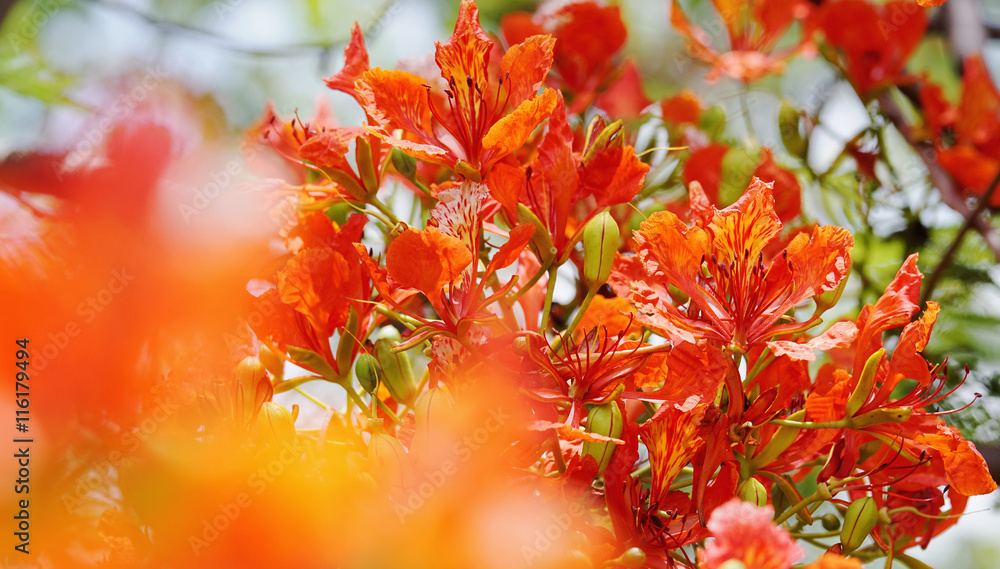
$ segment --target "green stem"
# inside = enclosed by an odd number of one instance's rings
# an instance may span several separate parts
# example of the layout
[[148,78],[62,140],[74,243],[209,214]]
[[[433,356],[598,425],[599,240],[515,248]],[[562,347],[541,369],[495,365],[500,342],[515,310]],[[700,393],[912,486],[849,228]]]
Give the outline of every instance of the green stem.
[[522,285],[519,286],[519,289],[506,299],[506,303],[511,306],[515,302],[536,284],[543,274],[547,272],[552,263],[552,259],[546,262],[547,263],[542,264],[532,277]]
[[367,202],[373,206],[387,218],[391,224],[390,228],[399,225],[400,221],[392,211],[391,209],[384,204],[373,195],[372,195]]
[[931,296],[944,271],[948,268],[961,245],[967,232],[972,228],[976,220],[987,208],[992,197],[1000,184],[1000,170],[997,174],[984,194],[979,200],[975,209],[966,218],[959,231],[941,258],[934,270],[925,282],[924,288],[920,300],[920,304],[924,304]]
[[314,397],[298,387],[294,387],[295,392],[296,391],[315,404],[325,410],[328,410],[329,408],[326,404],[314,398]]
[[543,309],[541,325],[540,329],[543,335],[548,328],[553,296],[554,294],[557,271],[557,267],[551,267],[548,269],[549,279]]
[[379,398],[377,396],[373,396],[373,400],[382,411],[398,426],[402,426],[403,424],[402,420]]
[[582,319],[583,316],[596,295],[598,288],[592,286],[588,291],[578,310],[573,319],[567,328],[565,333],[571,336]]

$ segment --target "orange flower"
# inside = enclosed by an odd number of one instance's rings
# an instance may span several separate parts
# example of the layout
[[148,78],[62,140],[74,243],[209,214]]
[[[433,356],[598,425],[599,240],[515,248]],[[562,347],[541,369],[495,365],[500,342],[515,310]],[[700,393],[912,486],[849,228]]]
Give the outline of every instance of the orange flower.
[[748,84],[770,74],[781,73],[784,68],[784,60],[806,47],[804,43],[778,53],[773,53],[778,42],[793,23],[804,18],[808,12],[807,4],[798,0],[755,0],[751,2],[738,2],[730,0],[713,0],[714,5],[726,27],[730,42],[729,51],[718,53],[705,31],[692,24],[681,8],[678,0],[673,0],[671,11],[671,24],[687,40],[691,55],[712,65],[706,79],[713,82],[724,74]]
[[[905,459],[915,462],[928,461],[921,469],[924,482],[933,479],[941,485],[948,484],[964,496],[990,493],[997,487],[989,474],[985,462],[974,446],[933,414],[923,410],[947,396],[940,394],[946,378],[938,378],[938,367],[929,367],[920,354],[926,346],[940,308],[931,301],[920,320],[909,322],[916,310],[922,276],[916,267],[917,255],[910,255],[883,296],[872,306],[866,306],[857,319],[858,335],[854,348],[853,373],[838,370],[824,375],[806,401],[807,418],[812,421],[838,421],[847,417],[870,418],[852,429],[825,429],[821,438],[831,442],[843,435],[831,453],[831,457],[819,478],[846,477],[859,462],[862,444],[875,438],[905,453]],[[906,324],[891,357],[868,363],[869,359],[882,347],[882,335],[885,331]],[[893,399],[892,394],[903,379],[914,379],[918,384],[900,399]],[[866,372],[870,375],[870,384],[861,384]],[[847,409],[850,401],[855,408]]]
[[688,464],[706,442],[699,436],[699,426],[706,412],[708,405],[702,402],[700,397],[694,396],[679,404],[668,403],[662,406],[653,417],[642,425],[641,437],[648,450],[652,471],[652,489],[651,498],[654,503],[664,503],[669,487],[684,466]]
[[341,372],[330,347],[329,337],[348,323],[349,313],[353,308],[361,327],[367,327],[373,308],[367,301],[371,295],[372,285],[364,271],[354,244],[361,241],[366,217],[354,214],[343,227],[339,227],[322,213],[312,212],[305,214],[286,236],[286,245],[294,254],[276,274],[276,286],[265,291],[254,300],[256,312],[267,317],[259,321],[249,320],[258,337],[275,344],[283,353],[289,346],[311,350],[324,358],[335,371]]
[[923,38],[927,23],[926,12],[911,3],[903,1],[892,1],[877,7],[863,0],[840,0],[823,3],[813,14],[808,24],[809,29],[822,31],[828,44],[837,50],[839,54],[829,53],[828,58],[840,67],[863,99],[868,99],[881,89],[901,82],[907,79],[903,71],[907,59]]
[[[981,55],[977,54],[966,58],[964,64],[963,85],[961,99],[957,107],[945,100],[941,88],[935,85],[926,85],[921,88],[920,97],[937,152],[937,157],[942,167],[958,180],[968,191],[980,195],[989,190],[989,186],[1000,171],[1000,93],[991,78]],[[994,192],[990,202],[992,206],[1000,206],[1000,192]]]
[[500,163],[487,180],[491,195],[500,203],[511,219],[517,219],[517,207],[519,203],[527,206],[549,233],[558,258],[564,256],[577,233],[582,231],[587,222],[603,208],[628,202],[640,192],[649,166],[638,159],[634,147],[620,144],[620,133],[617,138],[618,143],[611,142],[586,148],[580,153],[574,153],[574,138],[561,96],[558,96],[556,105],[548,124],[548,130],[538,146],[538,156],[526,170]]
[[[630,114],[635,114],[649,103],[642,94],[637,71],[633,63],[629,61],[619,67],[616,57],[626,43],[627,31],[621,18],[620,7],[593,1],[576,1],[569,3],[551,2],[541,5],[534,15],[524,12],[516,12],[505,15],[501,21],[501,32],[508,43],[521,42],[533,35],[549,34],[555,38],[553,74],[549,81],[550,85],[561,90],[571,102],[570,109],[571,114],[581,113],[594,101],[599,92],[613,85],[618,95],[629,94],[626,98],[619,97],[600,101],[602,108],[626,106]],[[612,116],[621,117],[620,113],[611,112]]]
[[[632,298],[643,321],[677,340],[691,341],[698,336],[746,351],[769,338],[801,328],[806,325],[798,322],[778,323],[788,310],[815,295],[836,288],[849,271],[853,239],[847,230],[832,226],[815,227],[812,232],[797,235],[780,255],[765,265],[763,249],[781,233],[782,226],[774,210],[770,185],[755,178],[746,193],[733,205],[722,210],[709,205],[698,185],[691,185],[692,225],[688,226],[671,212],[657,212],[642,224],[636,234],[636,247],[647,273],[646,279],[632,284]],[[676,307],[655,285],[664,280],[691,298],[685,310]]]
[[[519,149],[531,133],[552,111],[556,102],[556,92],[548,89],[535,96],[552,64],[554,39],[547,36],[533,36],[507,50],[496,69],[490,60],[498,49],[486,35],[478,21],[478,9],[472,0],[463,0],[453,35],[445,44],[437,44],[435,60],[444,80],[444,88],[439,88],[440,82],[403,71],[375,68],[363,72],[355,83],[355,89],[369,119],[370,129],[388,143],[417,158],[449,166],[466,176],[482,179],[496,162]],[[346,77],[327,82],[339,89],[343,89]],[[347,73],[356,73],[361,66],[352,64]],[[394,134],[397,129],[404,131],[401,137]]]

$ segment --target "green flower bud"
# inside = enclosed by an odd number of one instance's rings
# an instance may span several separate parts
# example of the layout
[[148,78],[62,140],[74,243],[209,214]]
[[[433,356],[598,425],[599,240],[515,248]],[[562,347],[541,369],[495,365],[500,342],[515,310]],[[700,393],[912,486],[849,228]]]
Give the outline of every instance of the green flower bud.
[[761,507],[767,505],[768,501],[767,491],[763,484],[756,479],[752,477],[740,484],[738,491],[741,500],[755,505]]
[[255,398],[257,387],[261,380],[267,378],[267,372],[260,358],[253,356],[247,356],[236,366],[236,376],[238,383],[243,395],[244,401],[253,402]]
[[412,402],[417,393],[415,381],[408,357],[405,352],[393,353],[391,348],[396,344],[388,338],[380,338],[375,343],[373,353],[383,372],[380,379],[397,402],[408,404]]
[[802,114],[787,102],[783,102],[780,108],[778,118],[778,123],[782,142],[786,150],[792,155],[801,158],[806,157],[807,147],[807,143],[800,130],[800,126],[802,119]]
[[408,455],[403,447],[396,438],[383,432],[379,432],[372,435],[368,449],[368,457],[373,469],[373,473],[380,482],[392,488],[402,488],[408,486],[412,482],[413,474]]
[[371,146],[366,137],[360,136],[356,138],[356,149],[355,153],[358,172],[368,196],[376,193],[379,188],[380,182],[376,173]]
[[[622,411],[614,401],[605,404],[592,406],[587,419],[587,430],[592,433],[614,438],[619,438],[623,430],[624,425]],[[614,442],[598,442],[584,441],[582,451],[584,455],[592,456],[597,462],[599,469],[597,474],[603,474],[610,462],[616,446]]]
[[415,428],[418,430],[425,429],[429,429],[432,424],[436,424],[441,422],[443,417],[449,416],[454,408],[454,404],[450,395],[446,390],[440,387],[429,389],[421,395],[414,406],[415,420]]
[[646,562],[646,555],[639,547],[632,547],[626,551],[620,556],[611,562],[616,566],[622,566],[630,569],[643,567]]
[[861,408],[871,394],[874,384],[875,376],[882,358],[885,354],[885,348],[878,350],[869,357],[866,362],[861,375],[852,394],[848,400],[845,411],[847,419],[853,417],[857,411]]
[[292,443],[297,436],[292,415],[288,410],[279,404],[272,402],[265,402],[261,408],[258,418],[258,428],[261,436],[268,446],[278,447],[285,443]]
[[833,531],[839,529],[841,525],[840,517],[833,513],[828,513],[820,517],[823,528],[829,531]]
[[415,159],[397,148],[393,148],[390,154],[391,160],[394,167],[399,174],[408,179],[412,179],[416,173],[417,164]]
[[873,498],[868,495],[851,503],[844,516],[844,523],[841,532],[841,543],[845,554],[853,551],[860,547],[875,527],[878,520],[878,513],[876,504]]
[[617,223],[611,215],[605,211],[591,219],[586,225],[583,232],[584,262],[584,277],[591,288],[598,287],[607,281],[611,271],[612,265],[620,244],[620,233]]
[[279,382],[283,380],[284,366],[284,359],[265,345],[262,345],[259,352],[259,359],[268,372]]
[[337,370],[341,377],[346,378],[350,369],[351,361],[354,351],[355,346],[358,342],[357,335],[359,323],[359,319],[357,313],[353,307],[349,308],[348,318],[344,330],[340,333],[340,337],[335,355],[335,362],[338,369]]
[[380,378],[383,372],[377,360],[371,354],[363,353],[358,358],[355,364],[355,373],[361,387],[370,394],[374,394],[377,390]]

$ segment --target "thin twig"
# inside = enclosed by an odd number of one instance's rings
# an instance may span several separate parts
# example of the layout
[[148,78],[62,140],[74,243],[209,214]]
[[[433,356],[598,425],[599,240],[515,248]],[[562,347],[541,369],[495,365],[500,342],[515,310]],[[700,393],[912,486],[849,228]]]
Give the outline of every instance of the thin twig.
[[972,227],[974,223],[988,207],[992,197],[1000,184],[1000,172],[999,170],[988,188],[978,201],[977,206],[966,218],[962,226],[943,255],[926,282],[921,297],[921,304],[925,303],[931,296],[936,286],[946,270],[950,265],[952,260],[962,243],[965,235]]

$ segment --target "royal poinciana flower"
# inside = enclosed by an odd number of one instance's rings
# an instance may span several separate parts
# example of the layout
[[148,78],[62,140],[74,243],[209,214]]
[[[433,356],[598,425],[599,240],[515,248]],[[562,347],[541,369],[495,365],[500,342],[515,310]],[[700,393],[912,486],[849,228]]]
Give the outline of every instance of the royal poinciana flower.
[[[559,2],[549,1],[540,6],[533,14],[518,12],[508,14],[501,19],[501,31],[506,41],[511,44],[519,43],[532,36],[548,34],[555,38],[554,58],[550,85],[560,89],[570,102],[570,113],[581,113],[597,98],[600,92],[615,82],[615,104],[621,106],[623,100],[627,101],[631,115],[650,103],[643,95],[640,87],[631,83],[639,77],[634,65],[630,60],[622,66],[618,65],[618,55],[627,40],[627,32],[618,6],[592,1]],[[613,102],[601,100],[602,109]],[[619,113],[611,113],[618,118],[623,116]]]
[[745,569],[787,569],[804,557],[804,551],[785,529],[774,525],[772,519],[774,512],[771,506],[759,507],[753,504],[735,499],[714,510],[708,522],[708,528],[712,537],[698,553],[699,569],[720,569],[728,560],[740,561]]
[[[982,56],[977,54],[969,57],[964,60],[961,97],[957,107],[948,102],[939,86],[930,84],[921,87],[920,98],[935,147],[937,158],[942,167],[958,180],[967,191],[981,195],[988,191],[989,187],[1000,171],[1000,92],[992,80]],[[1000,192],[993,192],[990,203],[993,207],[1000,205]]]
[[[640,313],[640,319],[676,341],[692,341],[697,338],[707,339],[744,352],[773,337],[807,327],[811,323],[779,322],[791,308],[821,293],[836,288],[849,270],[853,238],[845,228],[831,226],[815,227],[812,232],[798,234],[780,254],[765,263],[764,249],[781,234],[782,225],[774,210],[772,186],[755,178],[746,193],[733,205],[721,210],[710,205],[698,186],[693,183],[690,201],[692,224],[688,225],[671,212],[658,212],[649,217],[636,233],[636,251],[645,268],[646,278],[632,284],[632,299]],[[663,292],[663,282],[677,288],[690,299],[685,308],[678,308]]]
[[[481,208],[489,195],[484,185],[466,180],[462,185],[452,188],[431,214],[431,222],[426,229],[407,228],[393,239],[386,250],[384,268],[379,265],[359,243],[357,248],[379,294],[379,298],[422,324],[407,340],[407,345],[412,345],[436,334],[445,334],[460,339],[469,332],[468,325],[496,320],[499,316],[490,310],[490,306],[507,294],[514,286],[516,279],[511,279],[501,286],[497,282],[497,271],[515,262],[536,230],[532,224],[522,224],[510,229],[506,243],[496,249],[482,273],[469,268],[485,248],[481,238],[483,219]],[[439,319],[429,318],[422,311],[407,308],[401,300],[415,292],[421,293],[435,310]],[[496,284],[496,290],[487,290]]]
[[678,0],[673,0],[671,8],[671,24],[687,40],[691,56],[713,65],[706,78],[711,82],[724,75],[750,83],[768,75],[781,73],[784,68],[784,60],[805,48],[806,43],[802,42],[792,48],[775,52],[778,43],[792,24],[805,18],[809,12],[807,3],[800,0],[755,0],[751,2],[737,2],[726,0],[712,0],[726,28],[729,38],[728,50],[717,50],[706,32],[692,23],[684,12]]
[[332,127],[332,119],[321,109],[320,115],[306,123],[297,117],[289,121],[283,121],[275,115],[272,109],[268,108],[259,128],[275,150],[290,161],[318,173],[334,184],[332,188],[321,185],[309,185],[308,190],[329,193],[355,201],[362,201],[378,189],[384,168],[389,159],[389,147],[378,137],[359,127]]
[[876,6],[864,0],[838,0],[823,3],[811,16],[808,25],[810,32],[821,31],[826,43],[835,51],[823,50],[827,57],[842,70],[862,98],[867,100],[883,88],[909,80],[903,71],[906,62],[923,37],[927,24],[926,11],[915,7],[911,2],[897,0]]
[[259,320],[250,319],[250,323],[259,338],[277,347],[279,353],[285,353],[289,347],[309,350],[316,353],[337,373],[345,373],[352,363],[356,349],[350,352],[351,362],[338,362],[330,346],[330,339],[336,331],[343,330],[350,320],[353,311],[355,324],[351,334],[365,336],[375,307],[369,301],[373,287],[354,245],[361,241],[366,218],[356,214],[341,228],[322,213],[309,212],[302,215],[286,236],[286,246],[293,255],[275,275],[274,284],[254,299],[255,312],[264,317]]
[[[985,463],[973,444],[927,409],[949,394],[940,392],[945,379],[938,376],[941,367],[928,365],[920,353],[926,346],[938,312],[937,304],[931,301],[920,320],[909,322],[919,308],[917,304],[922,276],[916,266],[916,255],[912,255],[906,261],[884,294],[874,306],[865,306],[857,320],[858,336],[853,345],[853,368],[851,372],[839,370],[822,374],[806,401],[806,419],[816,422],[851,420],[843,429],[825,429],[818,437],[818,444],[836,441],[820,479],[832,476],[840,478],[850,475],[860,461],[862,443],[878,440],[896,450],[913,463],[924,462],[919,474],[909,473],[915,480],[930,474],[965,496],[985,494],[997,489]],[[891,357],[883,356],[882,333],[905,324]],[[898,399],[891,396],[903,379],[915,380],[916,384],[909,393]]]
[[531,36],[503,53],[487,36],[478,21],[478,9],[472,0],[463,0],[454,32],[446,44],[437,43],[435,58],[442,80],[397,70],[368,69],[367,54],[359,31],[355,31],[346,53],[347,62],[341,72],[326,81],[329,87],[351,93],[363,106],[369,121],[368,128],[387,143],[417,158],[445,165],[466,176],[481,180],[497,162],[517,151],[554,108],[557,93],[549,89],[538,92],[552,63],[554,39],[544,35]]
[[[574,135],[568,121],[565,106],[560,95],[548,124],[548,129],[537,149],[537,158],[526,168],[499,163],[486,181],[491,194],[502,206],[509,219],[516,220],[525,217],[518,207],[525,206],[547,233],[555,253],[539,251],[541,257],[562,259],[587,222],[604,208],[629,202],[641,190],[648,165],[639,160],[633,147],[623,143],[619,125],[592,129],[591,145],[580,152],[574,152]],[[599,120],[595,125],[604,126]]]

